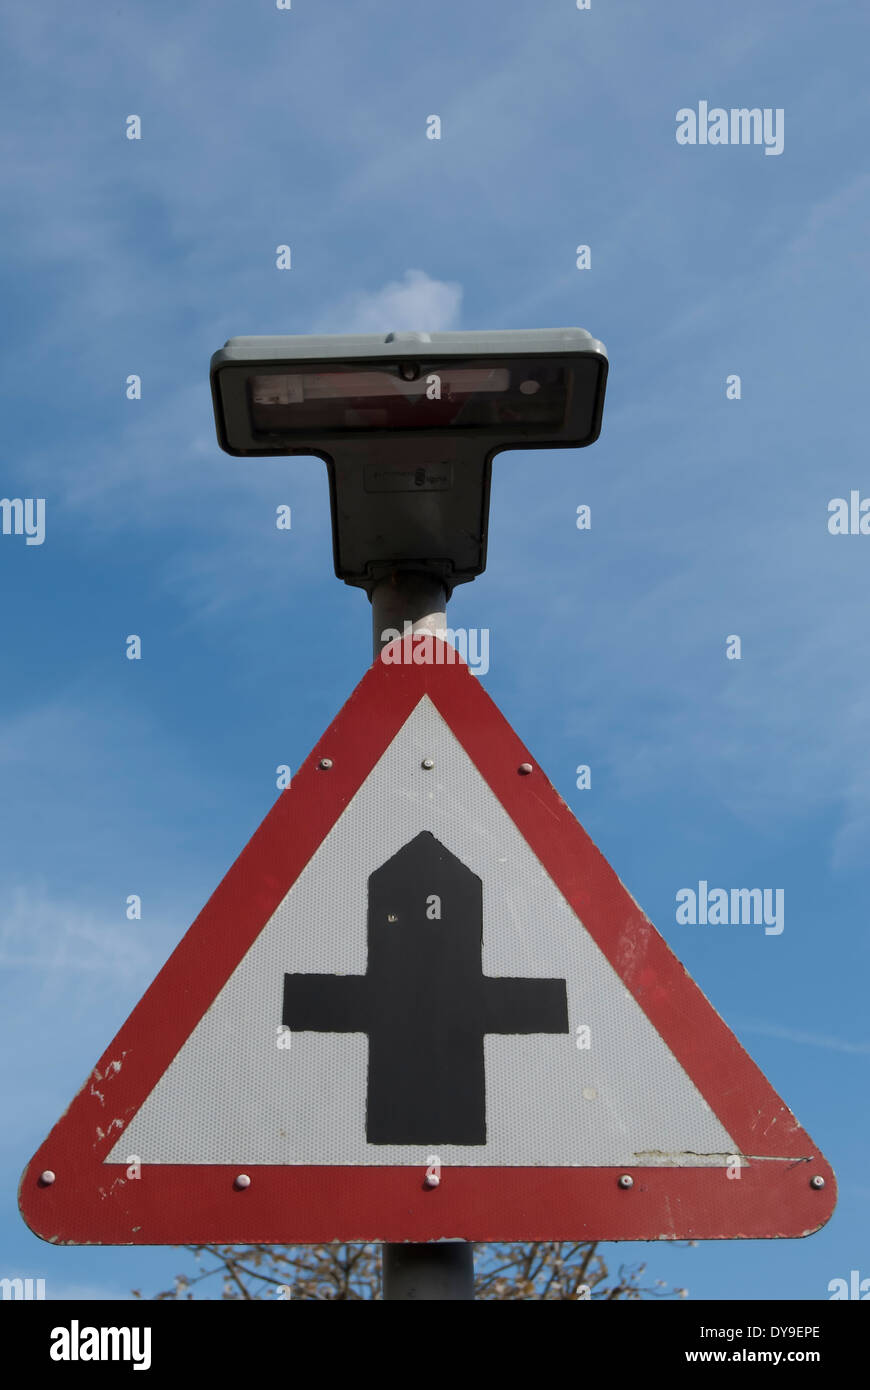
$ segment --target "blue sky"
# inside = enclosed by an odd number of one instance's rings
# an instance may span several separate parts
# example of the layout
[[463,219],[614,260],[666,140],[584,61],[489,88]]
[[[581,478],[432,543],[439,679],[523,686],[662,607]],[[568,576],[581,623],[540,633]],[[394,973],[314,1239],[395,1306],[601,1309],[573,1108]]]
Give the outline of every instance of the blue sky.
[[[319,459],[234,460],[217,448],[208,385],[209,355],[235,334],[583,326],[606,344],[611,364],[602,436],[591,450],[504,453],[494,462],[488,571],[451,600],[453,625],[491,629],[488,689],[629,888],[833,1164],[841,1184],[838,1209],[825,1231],[805,1241],[609,1247],[612,1264],[636,1261],[699,1298],[826,1298],[829,1280],[870,1271],[867,1129],[870,784],[865,771],[870,709],[866,614],[870,537],[828,533],[829,499],[870,492],[865,432],[870,184],[865,155],[867,16],[849,3],[617,4],[400,4],[395,0],[294,0],[292,11],[220,0],[70,8],[55,1],[6,11],[2,49],[2,496],[46,498],[45,543],[0,534],[3,616],[0,698],[0,995],[3,1010],[0,1273],[46,1277],[50,1296],[118,1297],[165,1287],[191,1260],[171,1249],[50,1249],[25,1230],[14,1197],[20,1172],[273,801],[277,763],[297,768],[371,661],[368,601],[333,578],[326,473]],[[676,925],[675,894],[699,882],[784,888],[785,931]],[[678,145],[676,112],[697,105],[783,109],[785,147]],[[143,660],[125,660],[126,634],[142,634]],[[274,529],[277,504],[292,504],[292,532]],[[275,269],[275,247],[292,245],[293,271]],[[126,921],[127,894],[143,896],[142,921]],[[127,374],[142,375],[142,401],[125,399]],[[725,660],[727,635],[741,635],[742,660]],[[128,114],[141,115],[142,140],[124,138]],[[592,766],[592,789],[575,788],[577,764]],[[741,375],[742,399],[726,400],[727,374]],[[575,528],[578,504],[592,506],[592,530]],[[591,246],[591,269],[574,268],[579,243]],[[442,140],[425,137],[429,114],[441,115]]]

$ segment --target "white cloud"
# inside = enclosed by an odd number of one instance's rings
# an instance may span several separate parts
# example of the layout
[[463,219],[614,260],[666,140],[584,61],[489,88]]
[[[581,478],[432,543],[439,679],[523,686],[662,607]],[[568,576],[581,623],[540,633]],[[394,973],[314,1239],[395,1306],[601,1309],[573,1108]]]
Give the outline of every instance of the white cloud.
[[8,906],[0,918],[0,967],[6,971],[28,969],[44,975],[63,971],[62,988],[68,990],[70,976],[92,975],[99,977],[101,987],[109,980],[124,982],[139,979],[154,962],[155,951],[136,933],[134,923],[127,922],[120,911],[117,919],[103,921],[70,901],[48,897],[44,889],[18,886],[7,895]]
[[350,295],[325,312],[316,325],[315,332],[356,333],[385,333],[391,331],[444,331],[457,327],[462,297],[462,287],[458,283],[436,280],[420,269],[408,269],[401,280],[390,281],[380,289],[372,292],[361,291]]

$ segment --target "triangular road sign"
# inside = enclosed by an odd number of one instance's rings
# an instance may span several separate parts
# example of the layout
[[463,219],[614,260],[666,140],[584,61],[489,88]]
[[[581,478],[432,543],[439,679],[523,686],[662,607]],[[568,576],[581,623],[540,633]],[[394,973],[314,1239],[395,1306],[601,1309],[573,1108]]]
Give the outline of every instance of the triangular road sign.
[[474,677],[441,639],[406,638],[383,652],[267,816],[24,1173],[19,1197],[23,1217],[37,1234],[57,1243],[313,1243],[343,1241],[719,1238],[805,1236],[831,1216],[837,1191],[830,1166],[663,941]]

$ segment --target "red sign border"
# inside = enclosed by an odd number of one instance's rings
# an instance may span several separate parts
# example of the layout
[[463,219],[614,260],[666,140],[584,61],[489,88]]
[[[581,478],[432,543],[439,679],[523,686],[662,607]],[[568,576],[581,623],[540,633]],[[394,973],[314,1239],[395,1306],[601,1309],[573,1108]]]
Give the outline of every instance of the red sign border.
[[[452,650],[436,639],[405,638],[382,653],[278,799],[22,1175],[18,1204],[29,1227],[47,1241],[76,1244],[324,1243],[334,1241],[473,1241],[764,1238],[808,1235],[828,1221],[836,1201],[836,1182],[827,1162],[627,891],[481,685],[459,659],[438,661]],[[737,1178],[717,1167],[523,1168],[443,1166],[440,1186],[426,1187],[424,1167],[248,1166],[249,1187],[235,1187],[240,1168],[223,1165],[143,1165],[141,1178],[127,1178],[125,1165],[103,1161],[423,695],[428,695],[551,878],[747,1159]],[[40,1179],[46,1170],[56,1174],[50,1185]]]

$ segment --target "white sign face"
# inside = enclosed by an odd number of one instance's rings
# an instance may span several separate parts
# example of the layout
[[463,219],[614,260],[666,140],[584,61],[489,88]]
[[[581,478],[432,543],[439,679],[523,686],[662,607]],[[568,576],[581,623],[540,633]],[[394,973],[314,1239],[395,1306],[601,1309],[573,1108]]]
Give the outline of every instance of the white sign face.
[[[472,1167],[722,1167],[739,1149],[538,860],[428,696],[424,694],[104,1161],[116,1165],[135,1152],[144,1164],[425,1166],[434,1152],[444,1164]],[[370,1142],[366,1134],[371,1040],[367,1031],[312,1031],[283,1024],[285,977],[319,977],[363,977],[368,968],[370,878],[425,831],[479,881],[482,889],[482,971],[490,979],[563,982],[567,1003],[567,1031],[484,1033],[485,1142],[445,1143],[437,1131],[415,1143]],[[411,1059],[421,1094],[436,1081],[427,1075],[427,1048]],[[431,903],[429,951],[438,953],[439,904]]]

